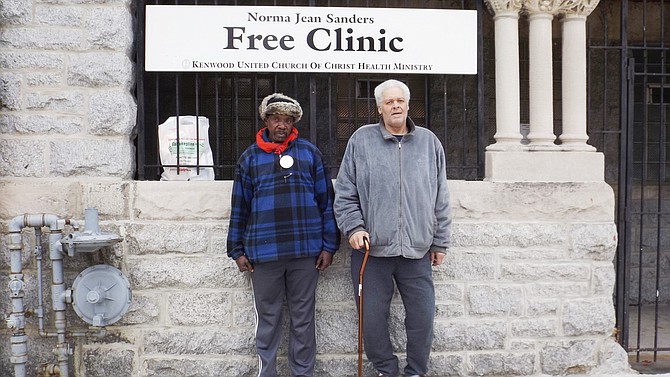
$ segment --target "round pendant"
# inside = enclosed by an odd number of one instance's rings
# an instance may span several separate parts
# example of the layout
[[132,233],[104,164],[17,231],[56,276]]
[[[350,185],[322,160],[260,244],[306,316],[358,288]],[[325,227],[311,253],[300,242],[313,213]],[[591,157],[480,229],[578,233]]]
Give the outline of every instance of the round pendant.
[[279,161],[281,167],[287,169],[293,166],[294,161],[292,157],[288,155],[285,155],[281,157]]

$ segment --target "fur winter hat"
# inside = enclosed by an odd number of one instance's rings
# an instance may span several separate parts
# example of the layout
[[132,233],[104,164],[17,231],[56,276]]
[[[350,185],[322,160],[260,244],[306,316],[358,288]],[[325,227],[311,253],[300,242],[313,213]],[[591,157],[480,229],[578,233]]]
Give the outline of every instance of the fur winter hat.
[[292,116],[297,123],[301,119],[303,112],[299,102],[281,93],[273,93],[273,94],[266,96],[262,101],[259,107],[259,114],[262,120],[265,120],[268,115],[275,114],[279,114]]

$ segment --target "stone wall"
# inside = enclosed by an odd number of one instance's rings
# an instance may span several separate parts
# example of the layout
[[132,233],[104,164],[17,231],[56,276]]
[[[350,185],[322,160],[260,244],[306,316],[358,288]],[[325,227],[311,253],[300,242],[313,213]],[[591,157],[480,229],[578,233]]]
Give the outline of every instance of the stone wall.
[[51,1],[19,0],[0,3],[0,126],[0,176],[32,178],[86,176],[131,178],[134,170],[134,149],[129,140],[136,121],[136,105],[131,93],[134,82],[134,67],[130,59],[133,44],[132,19],[128,1],[62,0]]
[[[614,315],[612,292],[615,279],[612,261],[617,241],[613,217],[614,200],[611,188],[603,183],[504,183],[451,181],[454,214],[453,245],[444,265],[434,269],[437,296],[435,337],[431,362],[433,376],[517,375],[586,373],[596,370],[627,370],[626,353],[613,341]],[[65,258],[68,285],[87,266],[105,262],[120,268],[130,281],[134,297],[129,311],[102,340],[77,338],[73,363],[76,376],[255,376],[254,335],[255,318],[249,281],[226,255],[225,241],[229,212],[231,182],[141,182],[123,181],[93,182],[62,180],[27,188],[22,180],[4,180],[0,185],[4,236],[7,221],[18,214],[46,212],[82,220],[84,207],[99,208],[102,231],[120,233],[124,242],[90,255]],[[332,265],[320,278],[317,295],[318,376],[354,376],[357,368],[357,317],[348,267],[349,250],[343,244]],[[39,339],[35,318],[28,318],[30,368],[52,360],[53,339]],[[24,257],[27,308],[36,308],[35,262],[30,257],[33,244],[27,231]],[[399,352],[403,352],[402,302],[394,301],[390,326]],[[0,287],[7,287],[8,263],[7,248],[4,241],[0,255]],[[8,346],[0,354],[0,375],[11,375]],[[84,328],[84,323],[69,309],[70,331]],[[8,308],[8,291],[0,292],[0,307]],[[0,342],[9,344],[9,332],[1,331]],[[286,376],[285,338],[281,365]]]

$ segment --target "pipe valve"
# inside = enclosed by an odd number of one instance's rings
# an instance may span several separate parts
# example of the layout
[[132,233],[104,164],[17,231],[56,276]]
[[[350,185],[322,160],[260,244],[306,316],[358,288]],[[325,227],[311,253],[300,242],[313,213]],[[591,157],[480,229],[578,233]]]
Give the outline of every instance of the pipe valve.
[[24,293],[25,284],[23,281],[23,274],[13,274],[10,278],[8,285],[10,292],[11,297],[23,297]]
[[23,316],[12,313],[6,319],[6,325],[8,329],[21,329],[25,328],[25,320]]

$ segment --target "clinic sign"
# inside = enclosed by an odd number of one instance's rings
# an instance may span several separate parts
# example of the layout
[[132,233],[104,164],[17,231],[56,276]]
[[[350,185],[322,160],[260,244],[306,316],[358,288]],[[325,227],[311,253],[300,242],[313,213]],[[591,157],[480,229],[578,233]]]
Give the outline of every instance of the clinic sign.
[[245,72],[285,72],[370,73],[475,74],[477,65],[477,33],[476,10],[441,10],[437,9],[253,6],[224,6],[146,5],[145,71],[193,72],[216,71]]

